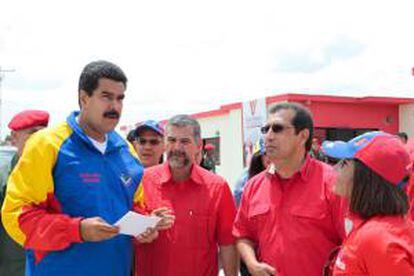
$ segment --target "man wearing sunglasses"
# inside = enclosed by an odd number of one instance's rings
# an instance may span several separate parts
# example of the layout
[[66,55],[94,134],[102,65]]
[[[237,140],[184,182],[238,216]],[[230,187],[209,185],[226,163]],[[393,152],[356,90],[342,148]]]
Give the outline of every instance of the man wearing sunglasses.
[[151,167],[160,164],[163,160],[162,156],[165,151],[163,137],[164,139],[164,131],[160,124],[152,120],[148,120],[139,124],[135,130],[135,140],[133,143],[135,149],[145,169],[146,168]]
[[[48,125],[49,117],[49,113],[45,111],[35,110],[25,110],[15,115],[7,126],[11,129],[11,141],[13,146],[18,149],[11,162],[11,170],[14,168],[23,151],[26,142],[32,134],[45,127]],[[25,273],[25,256],[23,248],[6,234],[2,224],[0,222],[0,275],[8,275],[23,276]],[[6,183],[1,183],[0,198],[0,208],[2,204],[6,190]],[[7,175],[10,172],[1,172]]]
[[233,233],[237,240],[237,248],[252,275],[283,275],[287,276],[302,275],[321,275],[324,263],[331,250],[341,243],[344,236],[343,204],[341,200],[333,194],[331,189],[335,174],[331,167],[309,156],[308,152],[311,148],[313,132],[313,120],[309,111],[301,105],[294,103],[281,103],[270,107],[267,122],[261,129],[265,139],[266,155],[272,164],[266,170],[250,180],[247,184],[242,196],[239,210],[233,228]]

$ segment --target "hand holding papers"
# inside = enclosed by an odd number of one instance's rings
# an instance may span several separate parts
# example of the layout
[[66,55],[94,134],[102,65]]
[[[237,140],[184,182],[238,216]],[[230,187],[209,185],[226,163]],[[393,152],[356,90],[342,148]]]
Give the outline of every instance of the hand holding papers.
[[133,236],[137,236],[145,232],[149,228],[155,228],[157,224],[161,219],[160,217],[152,216],[147,216],[141,215],[135,212],[129,211],[120,219],[113,225],[119,226],[119,233]]
[[162,207],[152,211],[151,215],[154,216],[156,216],[162,218],[161,221],[158,222],[157,226],[157,230],[165,230],[171,228],[174,223],[175,219],[175,217],[172,213],[172,210],[166,207]]

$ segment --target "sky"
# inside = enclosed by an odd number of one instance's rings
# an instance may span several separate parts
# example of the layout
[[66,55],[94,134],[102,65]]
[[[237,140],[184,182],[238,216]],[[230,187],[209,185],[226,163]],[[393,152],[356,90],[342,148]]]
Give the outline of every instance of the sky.
[[175,114],[200,112],[216,109],[225,104],[249,100],[284,93],[303,93],[328,95],[414,97],[414,77],[411,72],[414,65],[414,44],[412,12],[414,8],[412,1],[372,1],[300,0],[270,1],[218,0],[200,1],[196,0],[76,1],[25,1],[19,0],[7,1],[1,0],[0,5],[0,69],[15,71],[2,74],[1,136],[8,132],[6,125],[15,113],[25,109],[44,109],[50,112],[52,125],[64,120],[72,110],[77,110],[77,85],[80,72],[88,62],[103,59],[119,64],[129,79],[120,125],[127,125],[147,119],[165,119]]

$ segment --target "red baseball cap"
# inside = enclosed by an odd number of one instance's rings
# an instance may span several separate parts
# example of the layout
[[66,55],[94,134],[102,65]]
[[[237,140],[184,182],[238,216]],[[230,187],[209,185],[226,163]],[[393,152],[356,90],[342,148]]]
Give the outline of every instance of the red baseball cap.
[[379,175],[389,182],[395,185],[400,185],[406,176],[410,175],[412,164],[409,154],[400,140],[393,135],[378,131],[373,132],[368,132],[353,139],[347,142],[339,141],[329,142],[331,141],[325,141],[322,146],[325,154],[331,157],[338,158],[354,158],[359,160]]
[[9,123],[8,126],[11,130],[15,131],[22,130],[39,126],[44,126],[45,128],[48,124],[49,118],[49,113],[45,111],[37,110],[25,110],[15,115]]

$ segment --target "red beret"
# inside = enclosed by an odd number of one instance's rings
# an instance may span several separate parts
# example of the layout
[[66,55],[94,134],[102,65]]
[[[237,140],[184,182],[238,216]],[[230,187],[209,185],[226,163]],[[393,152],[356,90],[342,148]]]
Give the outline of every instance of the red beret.
[[14,131],[26,129],[35,127],[40,126],[46,126],[48,125],[49,117],[49,113],[45,111],[35,110],[27,110],[19,113],[14,116],[8,125],[9,128]]

